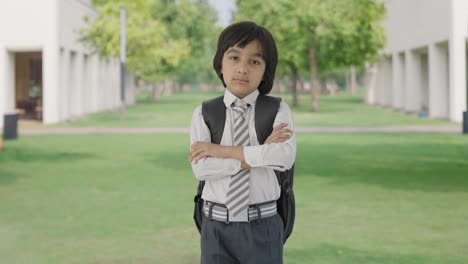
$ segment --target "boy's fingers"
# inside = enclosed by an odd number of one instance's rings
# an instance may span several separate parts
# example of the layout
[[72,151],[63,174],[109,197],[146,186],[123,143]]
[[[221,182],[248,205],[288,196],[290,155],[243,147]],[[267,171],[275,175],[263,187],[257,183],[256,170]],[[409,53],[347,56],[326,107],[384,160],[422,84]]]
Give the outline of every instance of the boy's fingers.
[[199,149],[195,149],[191,152],[190,157],[190,158],[192,161],[203,151]]
[[289,124],[285,123],[281,123],[277,125],[276,125],[273,130],[275,130],[283,128],[287,126]]

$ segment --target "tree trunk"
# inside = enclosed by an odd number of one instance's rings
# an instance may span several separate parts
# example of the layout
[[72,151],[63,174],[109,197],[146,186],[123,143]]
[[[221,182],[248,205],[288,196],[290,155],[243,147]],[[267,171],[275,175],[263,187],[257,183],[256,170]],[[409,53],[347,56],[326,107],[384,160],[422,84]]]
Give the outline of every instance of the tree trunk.
[[354,94],[356,93],[357,89],[357,84],[356,73],[356,69],[354,65],[352,65],[351,68],[351,93]]
[[152,99],[156,101],[159,101],[160,99],[160,86],[158,82],[156,82],[152,84]]
[[293,94],[293,106],[298,106],[297,87],[298,71],[294,64],[292,63],[290,63],[291,74],[290,83],[291,90]]
[[350,70],[346,69],[345,72],[345,92],[347,93],[351,93],[351,74]]
[[174,94],[174,90],[173,90],[174,88],[172,80],[171,80],[167,78],[164,82],[164,94],[168,96],[170,96]]
[[317,66],[318,64],[316,56],[316,52],[315,41],[312,41],[309,48],[309,59],[311,72],[310,72],[311,94],[311,110],[314,111],[318,111],[319,109],[319,95],[320,91],[317,78]]

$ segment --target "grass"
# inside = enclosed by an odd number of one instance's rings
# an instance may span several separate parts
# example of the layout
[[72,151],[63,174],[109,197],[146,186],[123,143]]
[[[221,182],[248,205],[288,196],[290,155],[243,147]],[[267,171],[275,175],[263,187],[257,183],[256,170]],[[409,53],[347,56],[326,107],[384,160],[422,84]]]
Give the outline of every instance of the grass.
[[[0,154],[0,257],[3,263],[199,263],[199,236],[192,221],[192,199],[197,185],[187,161],[189,135],[179,134],[145,135],[20,136],[19,141],[5,141],[5,151]],[[299,134],[295,184],[297,215],[295,230],[285,248],[285,263],[344,263],[376,263],[435,264],[468,263],[468,221],[468,138],[460,135],[404,133],[383,134]]]
[[[310,94],[302,94],[299,98],[299,105],[293,108],[296,126],[387,126],[410,125],[424,125],[428,126],[439,125],[457,125],[447,121],[420,118],[415,115],[407,114],[387,108],[376,107],[363,104],[362,95],[352,95],[346,94],[339,96],[321,96],[321,108],[319,112],[310,112]],[[137,104],[126,109],[126,120],[120,122],[118,108],[114,111],[91,114],[69,123],[58,125],[60,127],[179,127],[189,127],[192,113],[196,106],[200,105],[202,101],[222,94],[222,92],[209,92],[191,91],[171,96],[164,96],[157,102],[151,100],[148,93],[139,93]],[[292,105],[291,94],[283,96],[290,106]]]

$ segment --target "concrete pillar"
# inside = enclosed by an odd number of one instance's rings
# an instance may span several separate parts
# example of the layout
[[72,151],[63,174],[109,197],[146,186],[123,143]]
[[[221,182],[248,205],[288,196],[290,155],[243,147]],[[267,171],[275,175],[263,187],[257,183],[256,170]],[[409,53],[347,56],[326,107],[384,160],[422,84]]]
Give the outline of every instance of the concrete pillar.
[[406,66],[406,72],[405,77],[406,75],[405,94],[405,101],[404,110],[408,112],[419,112],[421,104],[421,86],[420,82],[421,78],[420,68],[420,59],[418,54],[413,51],[409,50],[405,52]]
[[366,63],[365,82],[365,103],[368,104],[372,105],[376,103],[376,95],[377,75],[377,69],[376,65],[372,65],[368,63]]
[[8,82],[7,75],[8,77],[7,69],[12,67],[7,67],[8,59],[7,61],[8,55],[7,50],[0,46],[0,127],[3,127],[3,124],[4,114],[6,110],[5,108],[6,102],[6,91],[8,86]]
[[74,73],[76,77],[74,80],[74,82],[73,86],[75,91],[74,92],[75,98],[73,98],[73,99],[75,103],[75,115],[78,116],[82,116],[84,112],[83,109],[83,75],[84,77],[83,70],[83,54],[77,51],[75,59],[75,63]]
[[385,79],[384,77],[385,73],[385,69],[383,59],[382,57],[381,59],[377,64],[377,70],[376,74],[377,74],[376,80],[375,99],[375,104],[378,105],[383,105],[383,91],[385,84]]
[[103,85],[104,73],[105,75],[104,69],[104,65],[103,60],[105,60],[101,57],[99,57],[98,60],[98,73],[99,71],[98,78],[97,97],[98,107],[97,111],[103,111],[105,108],[105,99],[103,95],[104,95],[105,91],[104,92],[105,86]]
[[425,53],[420,55],[420,73],[421,79],[420,78],[421,99],[421,103],[420,108],[421,110],[426,112],[427,114],[429,107],[429,72],[428,59],[428,55],[429,54]]
[[69,98],[70,82],[69,84],[70,76],[70,51],[65,49],[61,49],[60,54],[60,86],[59,101],[60,99],[59,106],[59,112],[60,116],[59,117],[60,121],[67,121],[70,117],[70,109]]
[[429,47],[429,117],[433,118],[442,119],[449,119],[448,104],[449,91],[448,70],[448,51],[446,46],[444,45],[431,44]]
[[68,100],[70,116],[71,118],[76,117],[78,113],[77,110],[77,93],[76,80],[78,77],[76,74],[77,62],[77,58],[76,60],[77,55],[76,52],[72,51],[70,53],[70,65],[69,69],[68,90],[69,88]]
[[135,77],[134,73],[127,71],[126,76],[126,100],[125,100],[127,105],[131,105],[135,103]]
[[391,56],[393,57],[393,62],[392,66],[393,72],[393,80],[392,107],[396,109],[403,109],[404,103],[405,78],[405,70],[404,54],[400,53],[395,53]]
[[96,54],[92,54],[90,58],[90,64],[89,68],[90,72],[90,94],[91,100],[90,98],[91,106],[91,112],[96,112],[99,110],[98,99],[99,77],[99,56]]
[[114,101],[114,108],[118,108],[120,106],[121,102],[120,97],[121,99],[120,77],[120,73],[119,60],[117,59],[112,59],[112,77],[113,75],[112,82],[113,91],[114,97],[113,95]]
[[83,115],[89,113],[89,107],[90,103],[89,99],[89,60],[87,55],[86,54],[82,54],[83,58],[82,70],[83,78],[81,90],[82,98],[82,103],[81,105],[82,109],[82,113]]
[[60,53],[59,48],[57,42],[51,42],[49,45],[45,46],[43,53],[43,99],[43,123],[48,124],[56,123],[60,121],[59,112],[59,57]]
[[466,40],[468,20],[468,16],[463,12],[468,6],[467,0],[451,0],[450,14],[449,51],[449,81],[450,85],[449,98],[449,116],[451,121],[461,122],[463,118],[463,112],[466,111],[467,103],[467,82],[466,75],[467,71],[466,66]]
[[3,127],[4,114],[13,113],[15,110],[15,55],[13,52],[8,52],[7,50],[0,47],[0,127]]
[[384,59],[384,72],[383,77],[384,81],[383,86],[382,101],[384,106],[390,106],[392,105],[393,83],[393,67],[392,58],[386,56]]

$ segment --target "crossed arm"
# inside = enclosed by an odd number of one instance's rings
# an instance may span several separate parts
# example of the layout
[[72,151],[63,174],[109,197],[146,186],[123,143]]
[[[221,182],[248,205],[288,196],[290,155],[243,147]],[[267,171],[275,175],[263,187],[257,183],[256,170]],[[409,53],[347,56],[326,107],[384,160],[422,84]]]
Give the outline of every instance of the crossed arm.
[[[223,158],[230,158],[239,160],[241,163],[241,168],[246,169],[250,168],[250,165],[246,163],[244,155],[243,146],[225,146],[211,143],[207,142],[197,141],[192,144],[189,155],[189,161],[197,164],[199,160],[205,157]],[[275,126],[272,132],[263,144],[281,143],[287,140],[291,137],[293,131],[286,126],[289,126],[285,123],[281,123]]]

